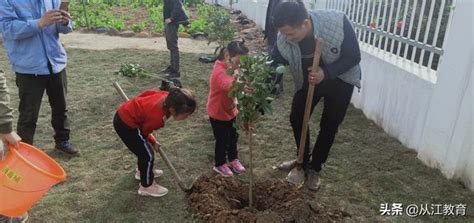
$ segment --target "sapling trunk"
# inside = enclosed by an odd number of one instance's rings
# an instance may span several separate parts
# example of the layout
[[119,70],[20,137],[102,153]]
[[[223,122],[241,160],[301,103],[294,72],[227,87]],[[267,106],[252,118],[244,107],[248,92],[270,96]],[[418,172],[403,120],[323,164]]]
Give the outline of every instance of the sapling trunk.
[[249,207],[252,208],[253,206],[253,187],[254,183],[253,178],[253,134],[252,129],[249,128],[248,132],[247,132],[249,140],[249,151],[250,161],[249,166],[250,172],[249,176],[250,180],[249,189]]
[[266,111],[264,112],[268,114],[272,111],[271,105],[268,100],[271,95],[272,83],[267,82],[270,73],[274,70],[270,65],[270,61],[267,55],[248,56],[246,55],[240,57],[240,64],[238,73],[233,70],[228,70],[227,74],[233,75],[234,80],[232,89],[230,96],[235,97],[238,102],[236,105],[239,112],[236,121],[237,125],[248,135],[249,157],[249,177],[250,181],[249,186],[249,207],[253,209],[253,190],[254,186],[253,165],[253,147],[254,149],[253,133],[255,130],[255,125],[258,121],[260,114],[260,110]]

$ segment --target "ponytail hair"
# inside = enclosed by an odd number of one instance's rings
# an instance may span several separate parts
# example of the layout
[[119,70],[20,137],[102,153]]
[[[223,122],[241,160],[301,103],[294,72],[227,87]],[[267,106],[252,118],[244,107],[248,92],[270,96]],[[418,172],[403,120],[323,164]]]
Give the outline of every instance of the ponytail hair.
[[225,47],[221,48],[220,52],[217,58],[219,60],[224,60],[224,56],[225,52],[228,52],[231,58],[237,55],[245,55],[249,53],[249,49],[245,46],[245,40],[239,41],[235,41],[235,40],[231,42]]
[[176,114],[191,114],[195,111],[197,107],[197,103],[195,98],[191,91],[187,89],[183,88],[179,88],[173,87],[169,90],[169,93],[164,102],[163,106],[168,113],[171,108],[174,110]]

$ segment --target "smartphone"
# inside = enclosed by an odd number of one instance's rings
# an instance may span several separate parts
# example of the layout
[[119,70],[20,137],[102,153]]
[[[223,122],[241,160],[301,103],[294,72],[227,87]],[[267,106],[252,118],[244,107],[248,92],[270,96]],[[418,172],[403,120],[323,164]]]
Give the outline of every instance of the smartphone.
[[69,0],[61,0],[60,9],[68,12],[69,10]]

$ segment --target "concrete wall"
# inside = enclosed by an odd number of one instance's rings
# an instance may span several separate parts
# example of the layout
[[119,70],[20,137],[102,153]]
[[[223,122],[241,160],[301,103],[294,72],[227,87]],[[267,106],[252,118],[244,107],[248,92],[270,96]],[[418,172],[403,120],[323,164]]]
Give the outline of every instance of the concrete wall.
[[460,179],[474,191],[474,152],[473,143],[474,135],[472,122],[473,112],[473,87],[472,89],[474,55],[473,14],[472,16],[473,2],[470,0],[457,0],[450,31],[444,48],[445,52],[438,71],[438,80],[433,92],[420,147],[418,157],[430,166],[438,168],[449,178],[455,178]]
[[352,98],[352,102],[355,107],[361,109],[368,118],[375,121],[379,125],[390,135],[397,138],[403,144],[408,147],[416,150],[420,145],[427,114],[430,106],[431,97],[435,84],[434,73],[416,66],[409,66],[411,63],[405,63],[400,59],[385,52],[366,45],[361,45],[362,61],[361,59],[362,75],[362,87],[360,91],[355,90]]

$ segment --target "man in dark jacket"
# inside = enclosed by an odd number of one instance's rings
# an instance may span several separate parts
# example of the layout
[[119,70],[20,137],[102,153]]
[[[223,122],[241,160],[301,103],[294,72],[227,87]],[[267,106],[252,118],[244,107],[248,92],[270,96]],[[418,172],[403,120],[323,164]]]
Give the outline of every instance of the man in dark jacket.
[[[268,40],[267,41],[267,51],[270,55],[273,49],[273,48],[276,43],[278,31],[277,27],[274,26],[273,21],[273,12],[275,8],[282,0],[269,0],[267,8],[265,26],[264,34],[264,39]],[[272,74],[272,78],[273,78],[275,82],[275,86],[272,90],[272,94],[277,95],[281,94],[283,91],[283,74]]]
[[[273,24],[278,28],[279,32],[276,45],[271,53],[274,64],[288,64],[292,75],[295,87],[290,116],[290,120],[297,149],[299,148],[303,123],[303,119],[307,94],[309,89],[309,85],[315,86],[311,107],[311,113],[322,98],[324,99],[323,110],[320,121],[320,130],[312,151],[310,151],[310,133],[308,129],[304,150],[303,168],[307,176],[307,180],[295,171],[290,173],[287,179],[291,182],[298,184],[304,181],[307,188],[311,190],[317,190],[321,184],[319,174],[326,162],[340,125],[343,121],[350,103],[354,87],[361,88],[361,70],[360,66],[361,56],[358,40],[353,27],[350,21],[342,11],[326,10],[307,11],[302,0],[282,2],[274,9]],[[322,38],[324,42],[318,70],[311,70],[315,54],[316,38]],[[295,160],[284,163],[289,167],[293,167]]]
[[268,52],[272,52],[272,50],[277,39],[278,29],[274,26],[273,21],[273,12],[275,8],[282,0],[269,0],[267,8],[266,16],[264,33],[264,37],[267,41],[267,50]]
[[165,35],[167,47],[170,51],[170,65],[162,72],[167,73],[167,78],[180,78],[179,61],[178,34],[179,25],[182,24],[186,27],[189,23],[188,18],[184,11],[183,6],[181,0],[165,0],[164,2],[163,15],[165,23]]

